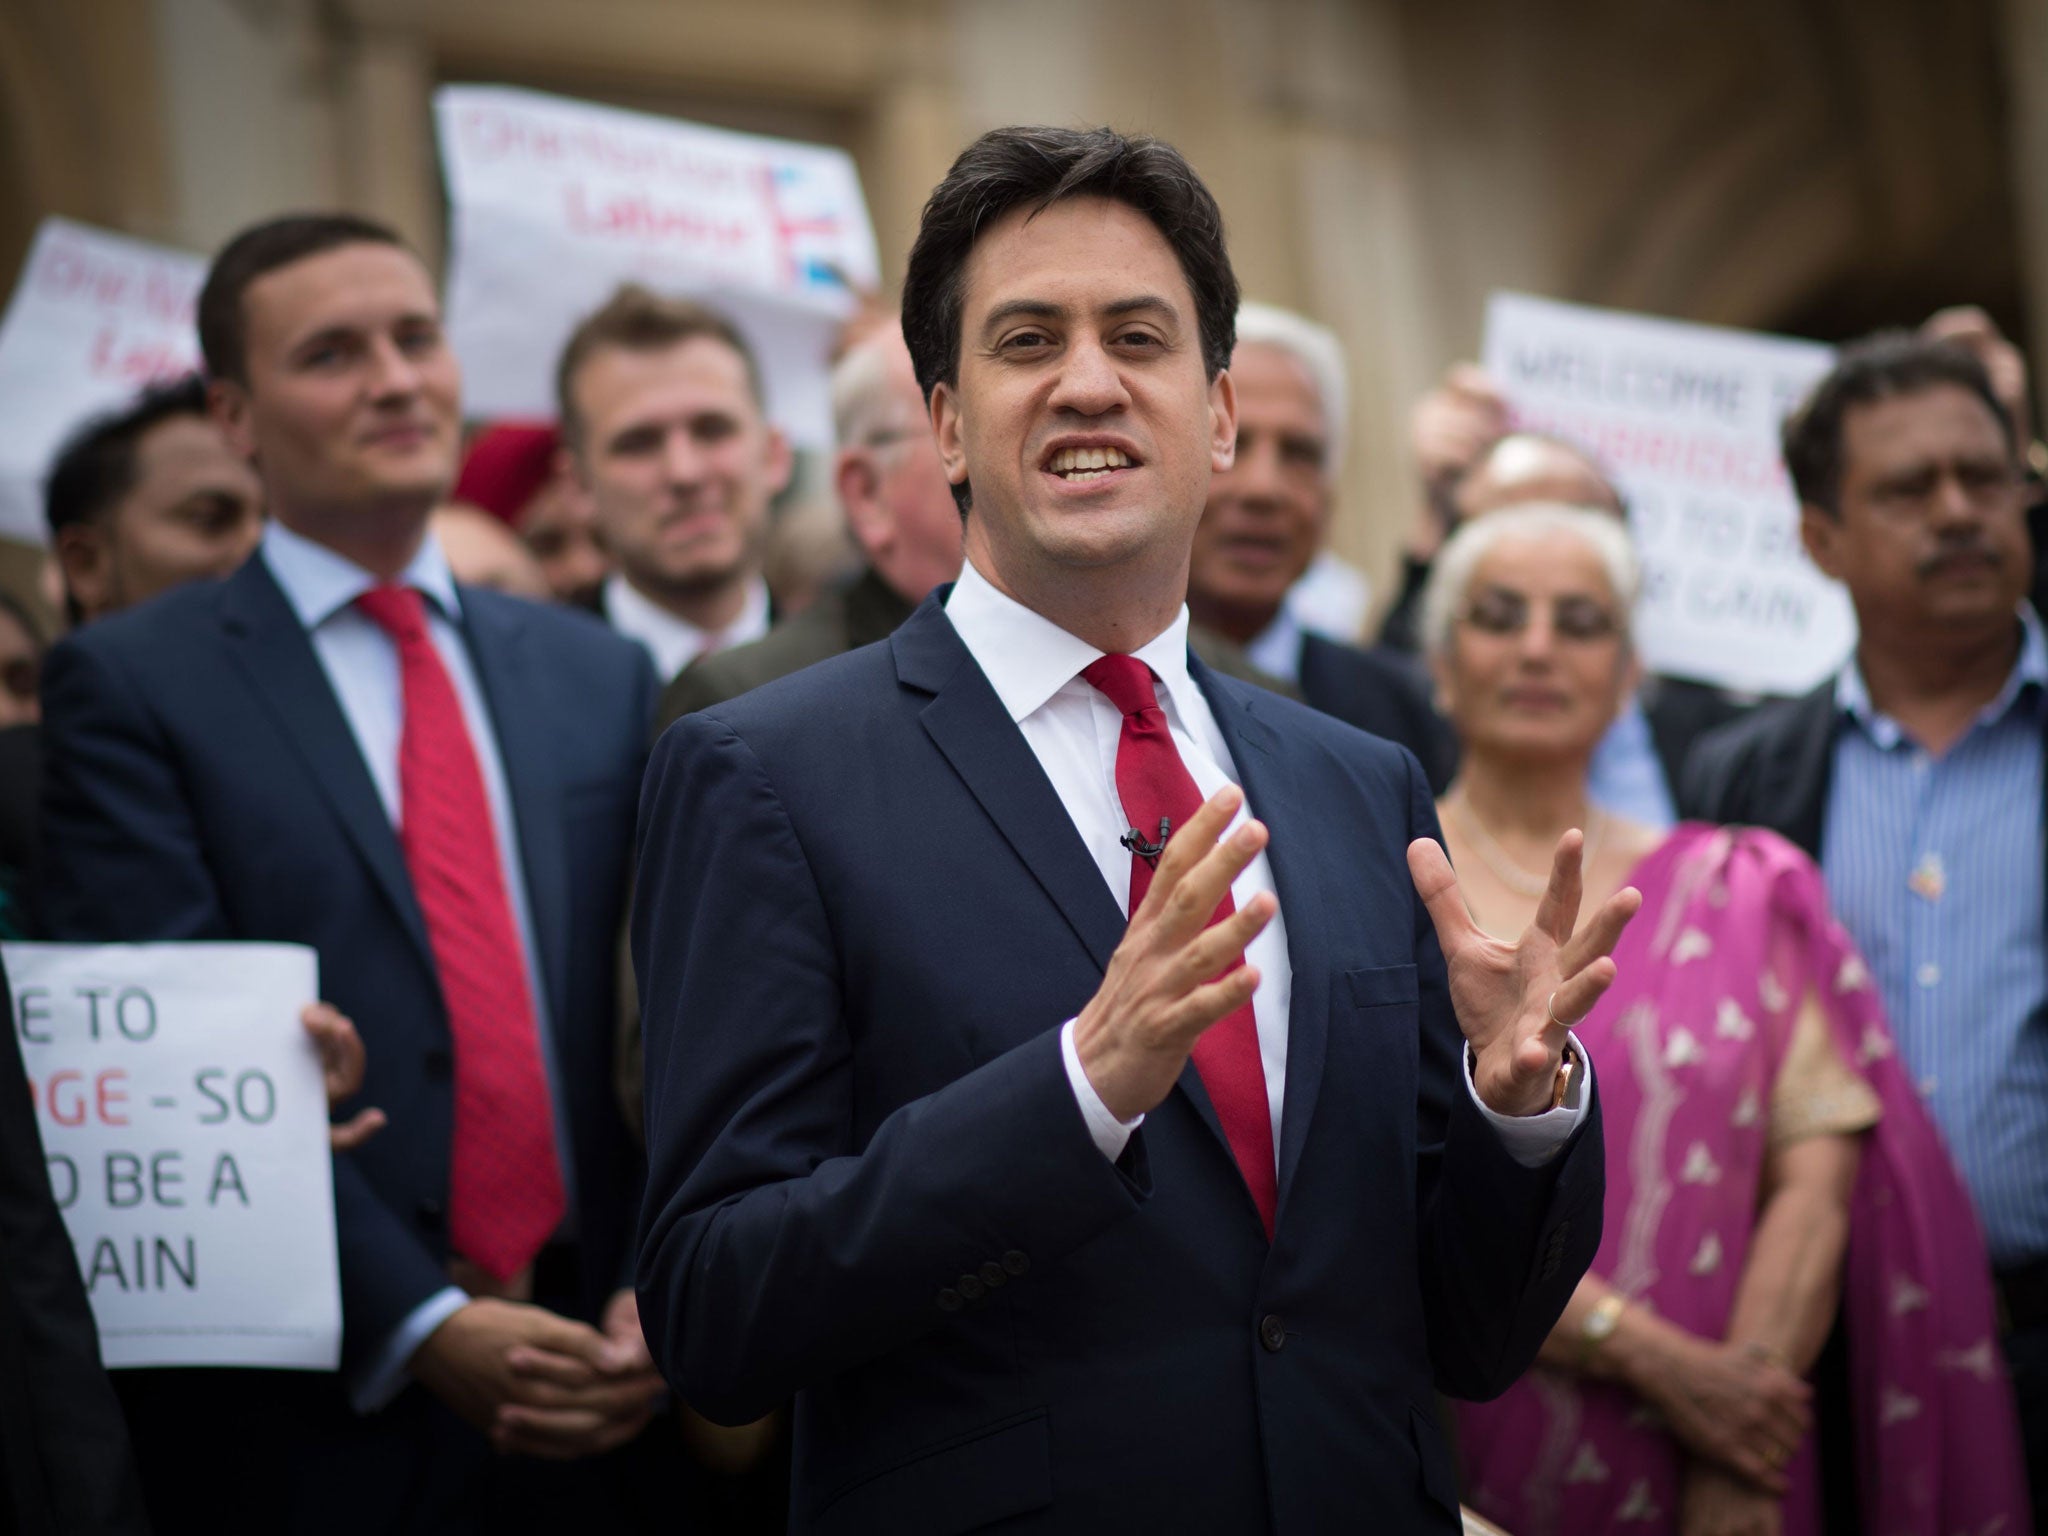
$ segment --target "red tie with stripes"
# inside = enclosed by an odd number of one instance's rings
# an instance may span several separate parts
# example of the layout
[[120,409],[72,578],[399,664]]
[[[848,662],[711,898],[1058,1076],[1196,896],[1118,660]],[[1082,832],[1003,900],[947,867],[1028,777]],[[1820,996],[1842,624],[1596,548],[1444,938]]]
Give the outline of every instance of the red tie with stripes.
[[395,642],[401,669],[403,716],[399,763],[401,818],[399,841],[423,915],[449,1021],[454,1061],[454,1115],[449,1189],[450,1239],[453,1250],[499,1280],[509,1279],[528,1266],[564,1216],[565,1198],[533,1005],[480,767],[451,679],[427,629],[421,595],[410,588],[382,586],[360,595],[356,605]]
[[[1124,715],[1114,773],[1123,810],[1145,841],[1166,841],[1160,830],[1183,827],[1203,803],[1203,798],[1172,740],[1148,666],[1130,655],[1103,655],[1083,670],[1083,677]],[[1253,1006],[1249,1001],[1206,1030],[1194,1048],[1193,1059],[1269,1237],[1273,1234],[1277,1197],[1272,1124]],[[1153,875],[1153,858],[1134,852],[1129,907],[1134,913],[1148,891]],[[1227,890],[1210,921],[1212,925],[1234,913],[1234,901]],[[1240,957],[1223,974],[1243,963]]]

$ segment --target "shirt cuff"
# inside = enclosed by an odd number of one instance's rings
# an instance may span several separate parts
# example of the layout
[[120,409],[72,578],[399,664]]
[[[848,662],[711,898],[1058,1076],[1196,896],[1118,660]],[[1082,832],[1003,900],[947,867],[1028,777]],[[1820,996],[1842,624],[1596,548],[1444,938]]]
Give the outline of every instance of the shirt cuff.
[[1092,1141],[1105,1157],[1113,1162],[1121,1156],[1131,1135],[1144,1120],[1143,1113],[1127,1121],[1118,1119],[1102,1101],[1087,1077],[1080,1061],[1074,1039],[1077,1020],[1069,1020],[1062,1027],[1060,1037],[1061,1054],[1068,1078]]
[[458,1287],[449,1286],[431,1296],[408,1315],[369,1359],[353,1373],[347,1387],[350,1404],[358,1414],[371,1414],[387,1406],[407,1384],[409,1362],[414,1353],[442,1323],[472,1299]]
[[1568,1044],[1577,1050],[1580,1066],[1571,1076],[1562,1106],[1531,1116],[1505,1116],[1489,1108],[1477,1093],[1472,1078],[1472,1054],[1469,1048],[1461,1052],[1466,1089],[1482,1114],[1496,1130],[1511,1158],[1526,1168],[1538,1168],[1552,1159],[1584,1121],[1587,1110],[1592,1072],[1591,1058],[1574,1034],[1568,1034]]

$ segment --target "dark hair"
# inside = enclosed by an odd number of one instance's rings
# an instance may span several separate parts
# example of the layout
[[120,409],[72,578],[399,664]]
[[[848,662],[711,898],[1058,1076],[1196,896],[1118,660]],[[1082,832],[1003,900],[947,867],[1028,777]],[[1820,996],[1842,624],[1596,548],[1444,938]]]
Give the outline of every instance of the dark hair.
[[566,342],[558,360],[555,383],[562,433],[572,445],[580,443],[581,427],[573,396],[574,378],[593,354],[608,347],[639,352],[662,351],[699,337],[714,339],[732,349],[744,364],[750,391],[756,405],[766,411],[757,362],[746,340],[734,324],[715,310],[693,301],[660,294],[640,284],[628,283],[618,288],[604,304],[580,321]]
[[66,527],[100,520],[133,489],[137,478],[137,448],[142,438],[159,423],[181,416],[207,417],[206,387],[197,374],[146,387],[128,406],[89,419],[66,440],[53,462],[45,487],[45,518],[53,536]]
[[[1172,247],[1194,298],[1206,371],[1212,379],[1231,361],[1240,291],[1225,246],[1222,216],[1213,197],[1178,149],[1146,136],[1128,137],[1108,128],[1009,127],[986,132],[963,151],[927,201],[907,268],[902,305],[903,329],[920,387],[928,400],[936,384],[956,382],[962,323],[962,273],[981,232],[1012,210],[1024,206],[1033,215],[1056,203],[1077,196],[1100,196],[1122,202],[1148,217]],[[952,488],[964,513],[972,497],[969,485]]]
[[246,334],[243,298],[249,286],[265,274],[321,253],[355,244],[377,244],[409,249],[395,232],[380,223],[345,212],[285,215],[247,228],[233,238],[214,258],[197,304],[197,327],[207,374],[211,378],[246,383]]
[[1800,502],[1838,516],[1843,463],[1843,421],[1848,409],[1947,385],[1964,389],[1979,398],[1997,422],[2010,450],[2017,451],[2016,425],[1993,390],[1987,371],[1973,353],[1952,342],[1929,339],[1903,329],[1880,331],[1843,347],[1833,368],[1784,422],[1781,437],[1783,458]]

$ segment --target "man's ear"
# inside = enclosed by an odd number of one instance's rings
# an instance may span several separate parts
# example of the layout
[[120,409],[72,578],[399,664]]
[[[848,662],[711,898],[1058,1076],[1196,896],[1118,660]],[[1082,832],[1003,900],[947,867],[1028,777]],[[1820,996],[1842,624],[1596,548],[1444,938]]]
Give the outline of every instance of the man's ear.
[[766,465],[767,486],[771,498],[782,493],[789,483],[794,467],[793,452],[788,438],[779,427],[771,425],[767,428]]
[[1801,503],[1800,533],[1803,546],[1816,567],[1829,577],[1840,581],[1844,532],[1839,514],[1832,514],[1812,503]]
[[839,450],[833,462],[833,485],[853,539],[869,557],[890,534],[892,521],[889,509],[877,496],[880,478],[872,451],[857,446]]
[[56,530],[54,551],[66,591],[88,617],[104,613],[114,605],[114,574],[107,532],[93,523],[75,523]]
[[207,401],[209,415],[235,454],[253,464],[255,457],[255,446],[250,418],[250,401],[247,387],[233,380],[213,379],[207,385]]
[[968,482],[968,472],[964,446],[964,433],[958,398],[952,385],[942,381],[934,385],[928,403],[928,410],[942,467],[949,483],[957,487]]
[[1234,385],[1229,369],[1220,369],[1209,387],[1209,406],[1211,425],[1212,473],[1226,473],[1234,465],[1237,429],[1237,410]]

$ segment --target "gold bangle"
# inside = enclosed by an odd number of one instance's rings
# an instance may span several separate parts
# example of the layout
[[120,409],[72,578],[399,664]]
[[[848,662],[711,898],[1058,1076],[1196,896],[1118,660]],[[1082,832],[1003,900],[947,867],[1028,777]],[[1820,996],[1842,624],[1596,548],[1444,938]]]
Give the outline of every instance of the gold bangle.
[[1629,1305],[1629,1300],[1618,1291],[1611,1291],[1596,1303],[1582,1324],[1579,1343],[1578,1366],[1581,1374],[1587,1370],[1595,1355],[1616,1331],[1621,1317]]

